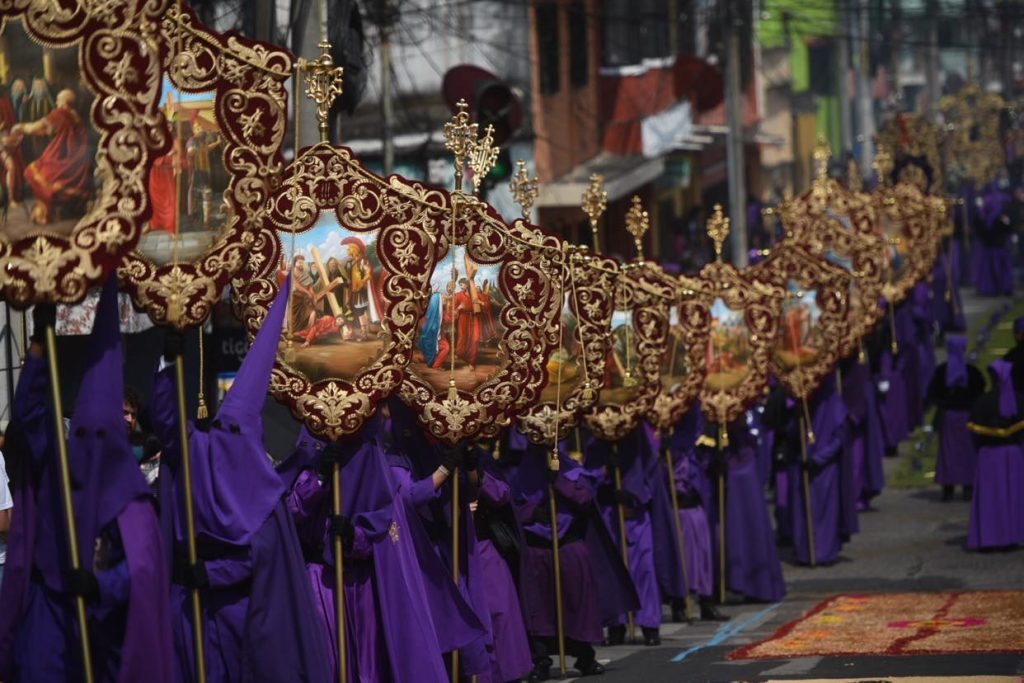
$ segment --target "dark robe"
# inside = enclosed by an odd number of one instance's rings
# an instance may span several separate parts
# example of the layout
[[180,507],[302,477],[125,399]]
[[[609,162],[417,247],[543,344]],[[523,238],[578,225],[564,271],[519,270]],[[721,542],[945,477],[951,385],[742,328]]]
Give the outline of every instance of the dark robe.
[[[86,365],[68,437],[68,453],[77,536],[83,568],[96,576],[100,595],[86,606],[95,680],[127,682],[143,680],[170,681],[173,664],[168,606],[168,577],[162,559],[157,518],[147,486],[133,456],[123,415],[123,373],[118,322],[116,279],[112,276],[102,291]],[[24,469],[20,473],[0,605],[0,677],[7,681],[78,681],[82,675],[81,647],[66,572],[70,569],[61,495],[46,361],[29,356],[25,361],[13,407],[14,421],[9,432]]]
[[[313,600],[297,534],[282,497],[286,491],[263,446],[262,409],[282,327],[290,284],[289,278],[279,292],[208,432],[188,424],[197,544],[210,581],[201,591],[208,681],[321,681],[330,679],[325,640],[312,611]],[[166,545],[176,567],[187,564],[183,494],[178,481],[181,455],[174,383],[169,368],[157,374],[151,405],[154,427],[166,447],[161,459],[160,498]],[[179,680],[194,681],[194,645],[192,639],[190,591],[179,576],[171,588]]]
[[952,336],[947,341],[949,360],[939,365],[934,372],[928,388],[928,402],[936,407],[934,426],[938,433],[939,445],[935,482],[943,486],[973,486],[977,460],[977,453],[967,425],[972,404],[984,393],[985,383],[983,375],[974,365],[967,364],[964,358],[966,339]]
[[1009,215],[1011,206],[1010,195],[992,183],[983,196],[981,209],[975,221],[976,239],[973,244],[972,259],[973,283],[979,295],[986,296],[1008,296],[1013,294],[1014,282],[1013,261],[1009,242],[1014,230]]
[[1024,393],[1024,342],[1018,341],[1015,346],[1004,355],[1003,359],[1011,363],[1012,367],[1011,375],[1015,390],[1019,393]]
[[711,596],[713,592],[713,560],[709,522],[700,491],[707,489],[706,475],[697,455],[696,441],[704,430],[703,415],[699,405],[693,405],[687,412],[674,429],[669,443],[680,522],[682,530],[689,591],[702,596]]

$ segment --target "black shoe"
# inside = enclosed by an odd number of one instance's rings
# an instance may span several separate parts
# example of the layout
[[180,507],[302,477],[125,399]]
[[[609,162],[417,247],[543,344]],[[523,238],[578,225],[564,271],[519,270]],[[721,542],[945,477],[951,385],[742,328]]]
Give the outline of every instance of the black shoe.
[[954,496],[954,486],[943,486],[942,490],[942,494],[941,501],[946,502],[953,500]]
[[607,637],[605,641],[605,646],[613,646],[622,645],[625,643],[626,627],[621,625],[609,626]]
[[601,675],[605,672],[605,668],[595,659],[583,660],[577,659],[574,666],[580,672],[581,676],[590,676]]
[[534,667],[530,673],[527,680],[531,683],[549,680],[550,676],[550,671],[553,661],[549,658],[545,657],[535,661]]
[[656,628],[642,627],[642,632],[645,646],[659,646],[661,643],[659,629]]
[[693,620],[689,617],[687,600],[675,598],[671,600],[672,621],[676,623],[689,623]]
[[730,617],[719,612],[715,606],[709,598],[702,598],[700,602],[700,619],[703,621],[710,621],[719,622],[728,621]]

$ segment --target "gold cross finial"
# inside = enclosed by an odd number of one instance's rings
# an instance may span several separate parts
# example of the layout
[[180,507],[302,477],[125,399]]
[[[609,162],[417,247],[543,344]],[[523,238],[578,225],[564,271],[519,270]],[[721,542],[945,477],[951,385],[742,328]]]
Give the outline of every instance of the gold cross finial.
[[471,123],[468,111],[468,105],[463,98],[456,103],[457,111],[444,126],[443,132],[446,148],[454,155],[455,175],[455,190],[461,192],[463,173],[468,156],[477,137],[477,124]]
[[595,251],[599,250],[598,237],[598,223],[607,207],[607,193],[604,189],[604,179],[602,175],[592,173],[588,187],[581,197],[583,211],[589,216]]
[[823,135],[819,135],[813,151],[813,157],[815,173],[815,179],[819,181],[828,179],[828,168],[832,152],[829,144]]
[[637,252],[637,261],[643,261],[643,237],[650,227],[649,213],[643,209],[642,203],[639,196],[632,197],[632,203],[626,215],[626,229],[633,237]]
[[320,52],[319,57],[311,62],[300,60],[299,67],[305,74],[306,96],[317,105],[316,114],[319,125],[321,142],[329,142],[329,111],[334,101],[343,92],[343,67],[335,67],[330,52],[331,43],[322,40],[318,45]]
[[877,176],[879,186],[885,186],[889,184],[889,180],[894,167],[894,163],[892,155],[887,145],[879,145],[877,149],[876,155],[872,163],[872,166]]
[[708,236],[713,240],[716,259],[717,263],[722,261],[722,248],[724,243],[728,237],[730,229],[730,222],[729,218],[723,215],[721,204],[715,204],[712,216],[707,220],[706,229]]
[[539,193],[539,181],[537,176],[529,177],[524,160],[516,160],[517,169],[515,174],[510,182],[509,187],[513,198],[521,207],[524,220],[530,220],[531,209]]
[[493,125],[487,125],[483,136],[471,143],[469,155],[469,164],[474,173],[474,188],[478,195],[486,177],[495,166],[499,152],[499,147],[493,144]]

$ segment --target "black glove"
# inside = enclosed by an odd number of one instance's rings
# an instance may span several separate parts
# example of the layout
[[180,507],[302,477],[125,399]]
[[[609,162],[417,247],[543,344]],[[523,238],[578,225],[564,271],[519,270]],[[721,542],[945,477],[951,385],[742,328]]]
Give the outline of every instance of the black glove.
[[90,571],[84,568],[80,568],[76,570],[68,570],[66,576],[68,587],[71,594],[76,597],[81,596],[88,602],[95,602],[99,600],[100,596],[100,591],[98,582],[96,576]]
[[465,458],[465,450],[463,446],[457,446],[453,448],[447,449],[443,452],[440,464],[450,473],[454,472],[463,462]]
[[549,502],[546,500],[542,500],[534,509],[532,515],[532,522],[543,525],[550,525],[551,521],[550,506]]
[[168,362],[174,362],[178,357],[182,356],[184,349],[184,334],[178,330],[173,328],[168,328],[165,334],[164,341],[163,357]]
[[619,490],[615,492],[615,497],[616,503],[631,508],[639,507],[639,500],[635,495],[628,491],[624,490]]
[[353,545],[355,528],[347,517],[340,515],[330,517],[330,531],[332,535],[340,538],[345,552],[350,552]]
[[342,463],[343,451],[339,444],[333,442],[327,444],[323,449],[318,463],[317,472],[320,477],[326,481],[331,479],[333,475],[333,467],[334,463]]
[[808,459],[801,462],[802,469],[808,472],[812,477],[817,475],[824,469],[823,465],[812,459]]
[[612,486],[606,484],[599,487],[597,491],[597,500],[600,505],[605,506],[614,506],[617,502],[616,491]]
[[55,327],[56,321],[56,306],[53,304],[37,304],[32,308],[33,332],[30,341],[45,345],[46,341],[46,329]]

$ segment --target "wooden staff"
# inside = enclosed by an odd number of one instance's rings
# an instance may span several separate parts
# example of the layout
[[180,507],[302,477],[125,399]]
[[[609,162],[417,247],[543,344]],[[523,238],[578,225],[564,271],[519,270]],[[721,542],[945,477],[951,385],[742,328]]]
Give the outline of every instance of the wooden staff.
[[[630,566],[628,548],[628,541],[625,523],[625,507],[621,502],[617,502],[617,508],[622,556],[625,566],[628,572]],[[621,469],[617,462],[616,456],[616,463],[613,467],[616,491],[622,491],[622,482]],[[635,640],[635,630],[634,615],[631,610],[627,615],[629,641]],[[618,447],[616,442],[611,446],[617,457],[618,453]]]
[[726,565],[725,502],[725,465],[723,453],[727,442],[727,426],[720,426],[720,432],[717,446],[722,461],[719,468],[718,479],[719,536],[719,569],[720,573],[719,590],[719,604],[725,604],[726,598]]
[[[176,387],[180,448],[185,506],[187,549],[190,567],[195,567],[198,561],[196,538],[190,451],[188,432],[188,418],[186,412],[184,365],[183,358],[180,353],[175,358]],[[193,621],[193,637],[195,644],[195,656],[196,676],[199,683],[206,683],[205,658],[205,645],[202,618],[201,594],[198,586],[190,589]]]
[[[335,593],[335,603],[337,631],[337,643],[339,654],[339,664],[338,675],[340,683],[347,683],[348,678],[344,588],[343,579],[343,545],[341,537],[338,533],[333,533],[333,539],[334,563],[336,588]],[[336,458],[332,464],[332,503],[333,513],[336,519],[342,515],[341,472],[341,462]]]
[[804,491],[804,502],[809,548],[810,558],[810,567],[816,567],[816,554],[813,517],[813,508],[811,500],[810,475],[807,469],[809,458],[807,443],[808,436],[806,430],[806,424],[805,419],[802,415],[800,418],[800,437],[802,464],[802,479]]
[[[561,677],[565,677],[567,672],[566,650],[564,628],[564,611],[562,591],[560,556],[560,541],[558,536],[556,495],[553,483],[549,483],[548,489],[551,521],[552,549],[553,554],[556,600],[556,620],[560,670]],[[556,441],[555,450],[549,463],[549,467],[556,476],[559,468],[558,455],[558,446]]]
[[[459,586],[459,522],[460,518],[459,501],[460,496],[459,475],[459,467],[454,467],[451,472],[452,488],[452,576],[455,586]],[[459,650],[455,648],[452,652],[452,683],[459,683]],[[454,357],[454,343],[450,349]]]
[[[55,329],[48,324],[45,331],[52,400],[53,404],[59,470],[61,481],[61,494],[68,537],[69,558],[72,570],[77,572],[81,566],[72,495],[72,487],[67,446],[65,438],[59,376],[57,362]],[[86,683],[93,683],[93,670],[89,635],[88,631],[85,598],[81,595],[75,595],[75,606],[83,654],[83,667]]]
[[332,313],[335,318],[342,316],[343,312],[332,289],[330,288],[331,282],[325,267],[322,262],[319,251],[316,247],[311,247],[310,251],[312,259],[323,284],[325,296]]
[[690,584],[686,559],[685,535],[681,522],[673,465],[670,448],[666,447],[664,450],[667,467],[676,534],[683,576],[687,592],[685,599],[685,611],[687,618],[691,617],[693,607],[690,592]]

